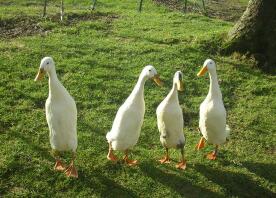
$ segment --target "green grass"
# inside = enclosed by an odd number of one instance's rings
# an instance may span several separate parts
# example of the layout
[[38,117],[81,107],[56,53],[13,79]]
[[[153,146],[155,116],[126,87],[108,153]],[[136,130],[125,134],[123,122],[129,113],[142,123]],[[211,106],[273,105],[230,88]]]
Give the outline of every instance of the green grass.
[[[72,20],[63,24],[51,18],[58,10],[52,4],[49,10],[49,20],[38,17],[41,7],[35,2],[28,6],[19,0],[13,4],[5,4],[0,0],[0,17],[2,21],[22,16],[31,17],[38,21],[40,26],[48,30],[47,34],[33,34],[29,36],[10,37],[5,34],[0,41],[0,116],[0,196],[14,197],[15,196],[130,197],[274,197],[276,192],[275,134],[276,84],[276,77],[264,73],[253,67],[253,61],[246,59],[238,59],[234,56],[222,57],[216,53],[216,40],[233,26],[232,23],[195,14],[183,14],[146,1],[141,15],[136,12],[137,5],[135,1],[117,2],[106,0],[99,1],[96,11],[92,12],[86,9],[90,2],[74,5],[70,4],[65,7],[67,15],[73,16]],[[68,179],[61,173],[53,172],[54,159],[51,155],[44,105],[48,92],[47,79],[37,84],[33,80],[43,56],[51,56],[55,59],[58,77],[76,100],[78,111],[78,156],[76,161],[79,172],[79,179]],[[106,132],[110,129],[117,110],[131,91],[142,68],[148,64],[154,65],[164,81],[166,86],[159,88],[149,81],[145,86],[146,113],[139,142],[132,152],[131,157],[140,161],[138,167],[128,167],[122,164],[113,164],[106,160],[108,146],[105,139]],[[208,77],[197,78],[196,74],[206,58],[212,58],[216,61],[219,78],[222,80],[221,87],[228,116],[227,121],[231,128],[231,140],[220,149],[219,157],[214,163],[207,160],[204,155],[213,149],[212,144],[197,153],[194,148],[200,137],[196,131],[199,105],[208,92],[209,82]],[[175,162],[168,165],[161,165],[156,161],[165,153],[160,144],[156,121],[155,109],[171,88],[173,73],[180,69],[184,74],[185,92],[180,94],[180,101],[184,111],[186,143],[185,151],[188,164],[185,172],[174,169]],[[176,162],[179,157],[178,151],[171,150],[171,157]],[[76,21],[81,16],[89,16],[94,19]]]

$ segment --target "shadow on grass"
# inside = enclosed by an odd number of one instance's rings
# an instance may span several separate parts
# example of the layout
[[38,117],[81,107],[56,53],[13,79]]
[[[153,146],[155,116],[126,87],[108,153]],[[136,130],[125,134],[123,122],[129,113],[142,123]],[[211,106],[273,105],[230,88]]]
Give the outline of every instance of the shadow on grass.
[[[49,160],[50,161],[54,161],[54,158],[51,156],[50,151],[50,146],[49,149],[46,149],[34,143],[32,139],[26,137],[27,135],[25,136],[19,133],[12,132],[8,135],[12,138],[11,139],[15,138],[13,139],[21,139],[32,151],[37,153],[45,159]],[[49,141],[48,139],[47,141]]]
[[271,182],[275,183],[276,181],[276,164],[271,164],[248,162],[243,162],[242,164],[251,172],[256,174],[257,175],[266,179]]
[[275,69],[272,69],[272,71],[266,70],[268,68],[264,68],[258,67],[257,68],[256,63],[244,63],[243,60],[241,61],[240,62],[238,58],[236,62],[227,60],[223,60],[223,64],[224,63],[231,65],[237,69],[241,72],[245,74],[251,74],[249,75],[259,77],[261,78],[263,74],[269,75],[271,76],[275,75]]
[[273,197],[273,192],[272,192],[267,189],[265,189],[259,185],[249,177],[244,174],[236,172],[233,172],[223,171],[209,167],[201,165],[197,165],[196,164],[195,169],[202,174],[208,179],[224,188],[226,195],[236,197]]
[[151,163],[144,163],[140,165],[141,171],[145,173],[145,175],[172,189],[177,192],[183,197],[213,197],[211,198],[221,197],[220,195],[211,191],[207,189],[205,189],[197,185],[192,184],[188,181],[181,177],[171,173],[167,173],[162,171],[162,170],[157,168]]
[[115,171],[123,168],[122,165],[118,164],[112,165],[103,165],[105,166],[98,168],[100,169],[93,170],[89,169],[81,168],[79,172],[79,176],[80,176],[78,180],[74,180],[74,179],[70,181],[72,186],[77,190],[82,191],[84,187],[85,188],[91,189],[96,194],[101,196],[99,197],[138,197],[132,190],[128,189],[121,185],[117,182],[109,178],[104,175],[103,169],[108,169],[113,173],[110,173],[111,177],[114,173],[111,170]]

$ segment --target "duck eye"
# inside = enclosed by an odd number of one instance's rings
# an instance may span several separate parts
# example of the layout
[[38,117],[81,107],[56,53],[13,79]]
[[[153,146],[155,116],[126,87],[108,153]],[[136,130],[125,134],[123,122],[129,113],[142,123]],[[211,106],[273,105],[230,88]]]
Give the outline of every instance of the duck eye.
[[151,72],[151,69],[148,70]]
[[47,66],[49,63],[50,62],[47,62]]
[[179,72],[179,77],[178,75],[180,81],[181,79],[182,81],[182,76]]

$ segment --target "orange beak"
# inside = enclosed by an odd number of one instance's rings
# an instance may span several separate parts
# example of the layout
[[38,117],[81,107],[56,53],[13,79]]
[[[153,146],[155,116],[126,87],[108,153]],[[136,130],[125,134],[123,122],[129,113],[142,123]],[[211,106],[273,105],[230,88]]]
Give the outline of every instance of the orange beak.
[[179,81],[178,84],[178,91],[184,91],[184,85],[183,81]]
[[162,86],[163,84],[163,83],[160,78],[158,74],[154,76],[153,79],[155,83],[159,86]]
[[203,66],[205,67],[202,67],[200,71],[198,72],[197,76],[200,77],[204,75],[208,70],[207,66]]
[[41,80],[43,77],[45,73],[44,69],[40,68],[34,80],[35,81]]

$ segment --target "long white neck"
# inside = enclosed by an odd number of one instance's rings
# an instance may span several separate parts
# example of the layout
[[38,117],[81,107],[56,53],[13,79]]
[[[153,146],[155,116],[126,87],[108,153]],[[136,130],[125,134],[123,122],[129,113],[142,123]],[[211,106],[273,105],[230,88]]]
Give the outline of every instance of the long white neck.
[[176,83],[173,83],[173,86],[171,90],[167,96],[166,99],[167,97],[168,102],[173,102],[171,101],[179,103],[178,94],[177,87]]
[[55,69],[53,69],[48,72],[49,79],[48,83],[49,81],[49,97],[57,97],[61,96],[65,94],[67,94],[67,92],[63,85],[61,83],[58,79]]
[[142,73],[141,73],[137,82],[134,88],[129,97],[129,99],[135,101],[133,100],[142,99],[143,101],[144,97],[144,85],[146,81],[148,78]]
[[221,99],[222,97],[222,96],[219,86],[218,82],[217,77],[216,71],[211,71],[211,72],[209,71],[210,84],[209,88],[209,92],[207,96],[208,97]]

